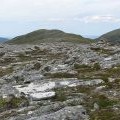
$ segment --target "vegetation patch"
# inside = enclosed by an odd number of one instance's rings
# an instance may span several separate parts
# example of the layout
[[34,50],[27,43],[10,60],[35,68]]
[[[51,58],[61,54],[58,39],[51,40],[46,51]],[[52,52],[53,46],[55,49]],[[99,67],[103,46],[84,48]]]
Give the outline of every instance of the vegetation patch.
[[8,57],[0,60],[0,65],[8,65],[14,62],[15,62],[15,58],[11,57]]
[[109,99],[104,95],[99,95],[95,94],[97,95],[92,96],[94,100],[94,102],[95,102],[99,105],[100,109],[106,108],[114,105],[118,103],[118,101],[116,101]]
[[80,69],[81,73],[83,70],[83,72],[88,71],[94,71],[102,69],[101,68],[100,64],[98,63],[94,63],[94,64],[90,66],[85,64],[74,64],[74,69],[78,70],[79,71]]
[[120,120],[120,115],[119,111],[118,113],[112,109],[108,108],[110,109],[104,109],[97,111],[91,113],[90,116],[90,120]]
[[25,35],[19,36],[7,42],[7,43],[18,44],[39,44],[45,42],[50,43],[54,42],[52,43],[57,42],[66,42],[81,43],[89,43],[93,42],[93,40],[85,38],[79,35],[72,34],[63,32],[64,31],[56,30],[48,30],[42,29],[40,30],[34,31]]
[[76,64],[78,63],[74,64],[74,68],[76,69],[85,68],[90,68],[92,67],[84,64]]
[[14,95],[10,95],[9,98],[0,98],[0,112],[7,110],[8,110],[20,107],[24,107],[29,105],[29,100],[28,102],[27,98],[23,97],[15,97]]
[[41,65],[38,61],[36,64],[35,62],[33,69],[38,70],[40,69]]
[[0,77],[4,76],[5,75],[11,74],[14,70],[13,71],[13,67],[9,67],[4,69],[2,68],[0,68]]
[[93,66],[93,69],[97,71],[101,69],[101,67],[99,63],[95,63]]
[[115,66],[117,67],[114,67],[110,69],[107,70],[107,73],[110,75],[108,76],[119,78],[120,76],[120,66]]
[[112,55],[113,53],[112,52],[114,51],[111,50],[98,47],[94,48],[95,47],[91,47],[90,49],[96,52],[98,52],[102,54]]
[[76,95],[80,93],[88,94],[89,95],[94,88],[95,87],[83,86],[77,86],[75,87],[67,87],[58,89],[54,89],[56,93],[56,96],[54,98],[55,101],[63,101],[68,100],[66,99],[70,96],[75,97],[72,95],[75,95],[76,93]]
[[51,78],[76,78],[77,76],[78,75],[73,73],[72,75],[72,73],[62,72],[58,72],[56,73],[50,73],[44,74],[47,76]]
[[95,63],[92,65],[78,64],[74,64],[74,69],[77,71],[78,75],[78,79],[90,79],[101,78],[95,75],[100,72],[101,70],[102,72],[101,67],[99,63]]
[[23,53],[19,53],[17,57],[20,59],[18,60],[23,62],[24,61],[28,61],[32,60],[32,57],[30,56],[28,56]]
[[78,73],[78,79],[96,79],[94,78],[99,79],[105,80],[103,81],[108,84],[109,80],[108,82],[108,78],[116,78],[116,79],[120,78],[120,66],[119,65],[115,66],[111,67],[113,68],[105,69],[101,69],[101,67],[99,63],[95,63],[94,65],[90,67],[91,66],[82,65],[82,68],[80,64],[80,66],[78,65],[74,65],[76,66],[74,67],[78,69],[75,69]]
[[56,94],[54,98],[52,99],[55,101],[61,101],[62,102],[67,100],[67,95],[65,89],[64,91],[64,87],[63,89],[55,89]]

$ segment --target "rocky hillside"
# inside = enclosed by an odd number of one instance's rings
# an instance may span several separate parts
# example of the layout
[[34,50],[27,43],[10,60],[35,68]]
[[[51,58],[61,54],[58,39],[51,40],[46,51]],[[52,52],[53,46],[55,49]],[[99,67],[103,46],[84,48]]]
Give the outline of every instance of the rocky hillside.
[[104,40],[110,43],[111,44],[120,44],[120,29],[116,29],[118,30],[114,30],[103,35],[98,38],[98,40]]
[[68,33],[62,32],[64,31],[56,30],[48,30],[43,29],[39,30],[29,33],[28,34],[16,37],[6,43],[19,44],[37,44],[45,42],[71,42],[75,43],[73,42],[84,43],[89,43],[92,41],[89,39],[81,37],[83,36]]
[[64,42],[56,42],[54,43],[44,43],[37,45],[30,45],[25,44],[19,45],[15,45],[1,44],[0,47],[0,111],[0,120],[119,120],[120,118],[120,46],[110,46],[107,44],[100,43],[84,44],[79,44]]

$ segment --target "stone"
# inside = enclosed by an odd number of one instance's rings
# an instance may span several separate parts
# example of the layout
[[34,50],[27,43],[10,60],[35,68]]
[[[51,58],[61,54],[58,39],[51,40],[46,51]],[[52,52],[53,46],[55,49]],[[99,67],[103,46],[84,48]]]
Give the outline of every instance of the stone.
[[85,109],[81,106],[75,106],[71,107],[66,107],[56,112],[45,115],[44,115],[37,117],[30,118],[29,120],[69,120],[67,119],[74,120],[89,120],[89,116],[87,114]]
[[94,103],[94,108],[95,112],[97,110],[99,110],[99,105],[96,103]]

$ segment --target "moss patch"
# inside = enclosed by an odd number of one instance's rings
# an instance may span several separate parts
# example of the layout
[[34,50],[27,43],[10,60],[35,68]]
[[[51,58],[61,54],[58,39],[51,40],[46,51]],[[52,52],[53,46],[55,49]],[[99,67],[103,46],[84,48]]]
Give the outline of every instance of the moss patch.
[[13,67],[9,67],[4,69],[0,68],[0,77],[5,76],[3,75],[7,75],[13,72],[13,70],[14,72]]

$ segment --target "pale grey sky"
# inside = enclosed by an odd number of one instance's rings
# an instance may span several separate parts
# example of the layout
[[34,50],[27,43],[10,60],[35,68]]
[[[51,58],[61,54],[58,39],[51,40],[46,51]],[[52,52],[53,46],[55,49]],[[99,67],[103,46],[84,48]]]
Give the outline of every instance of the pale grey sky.
[[60,29],[69,32],[85,35],[99,35],[103,34],[103,33],[120,27],[120,0],[0,0],[0,36],[4,36],[11,37],[22,34],[39,29],[44,29],[42,28],[49,29]]

